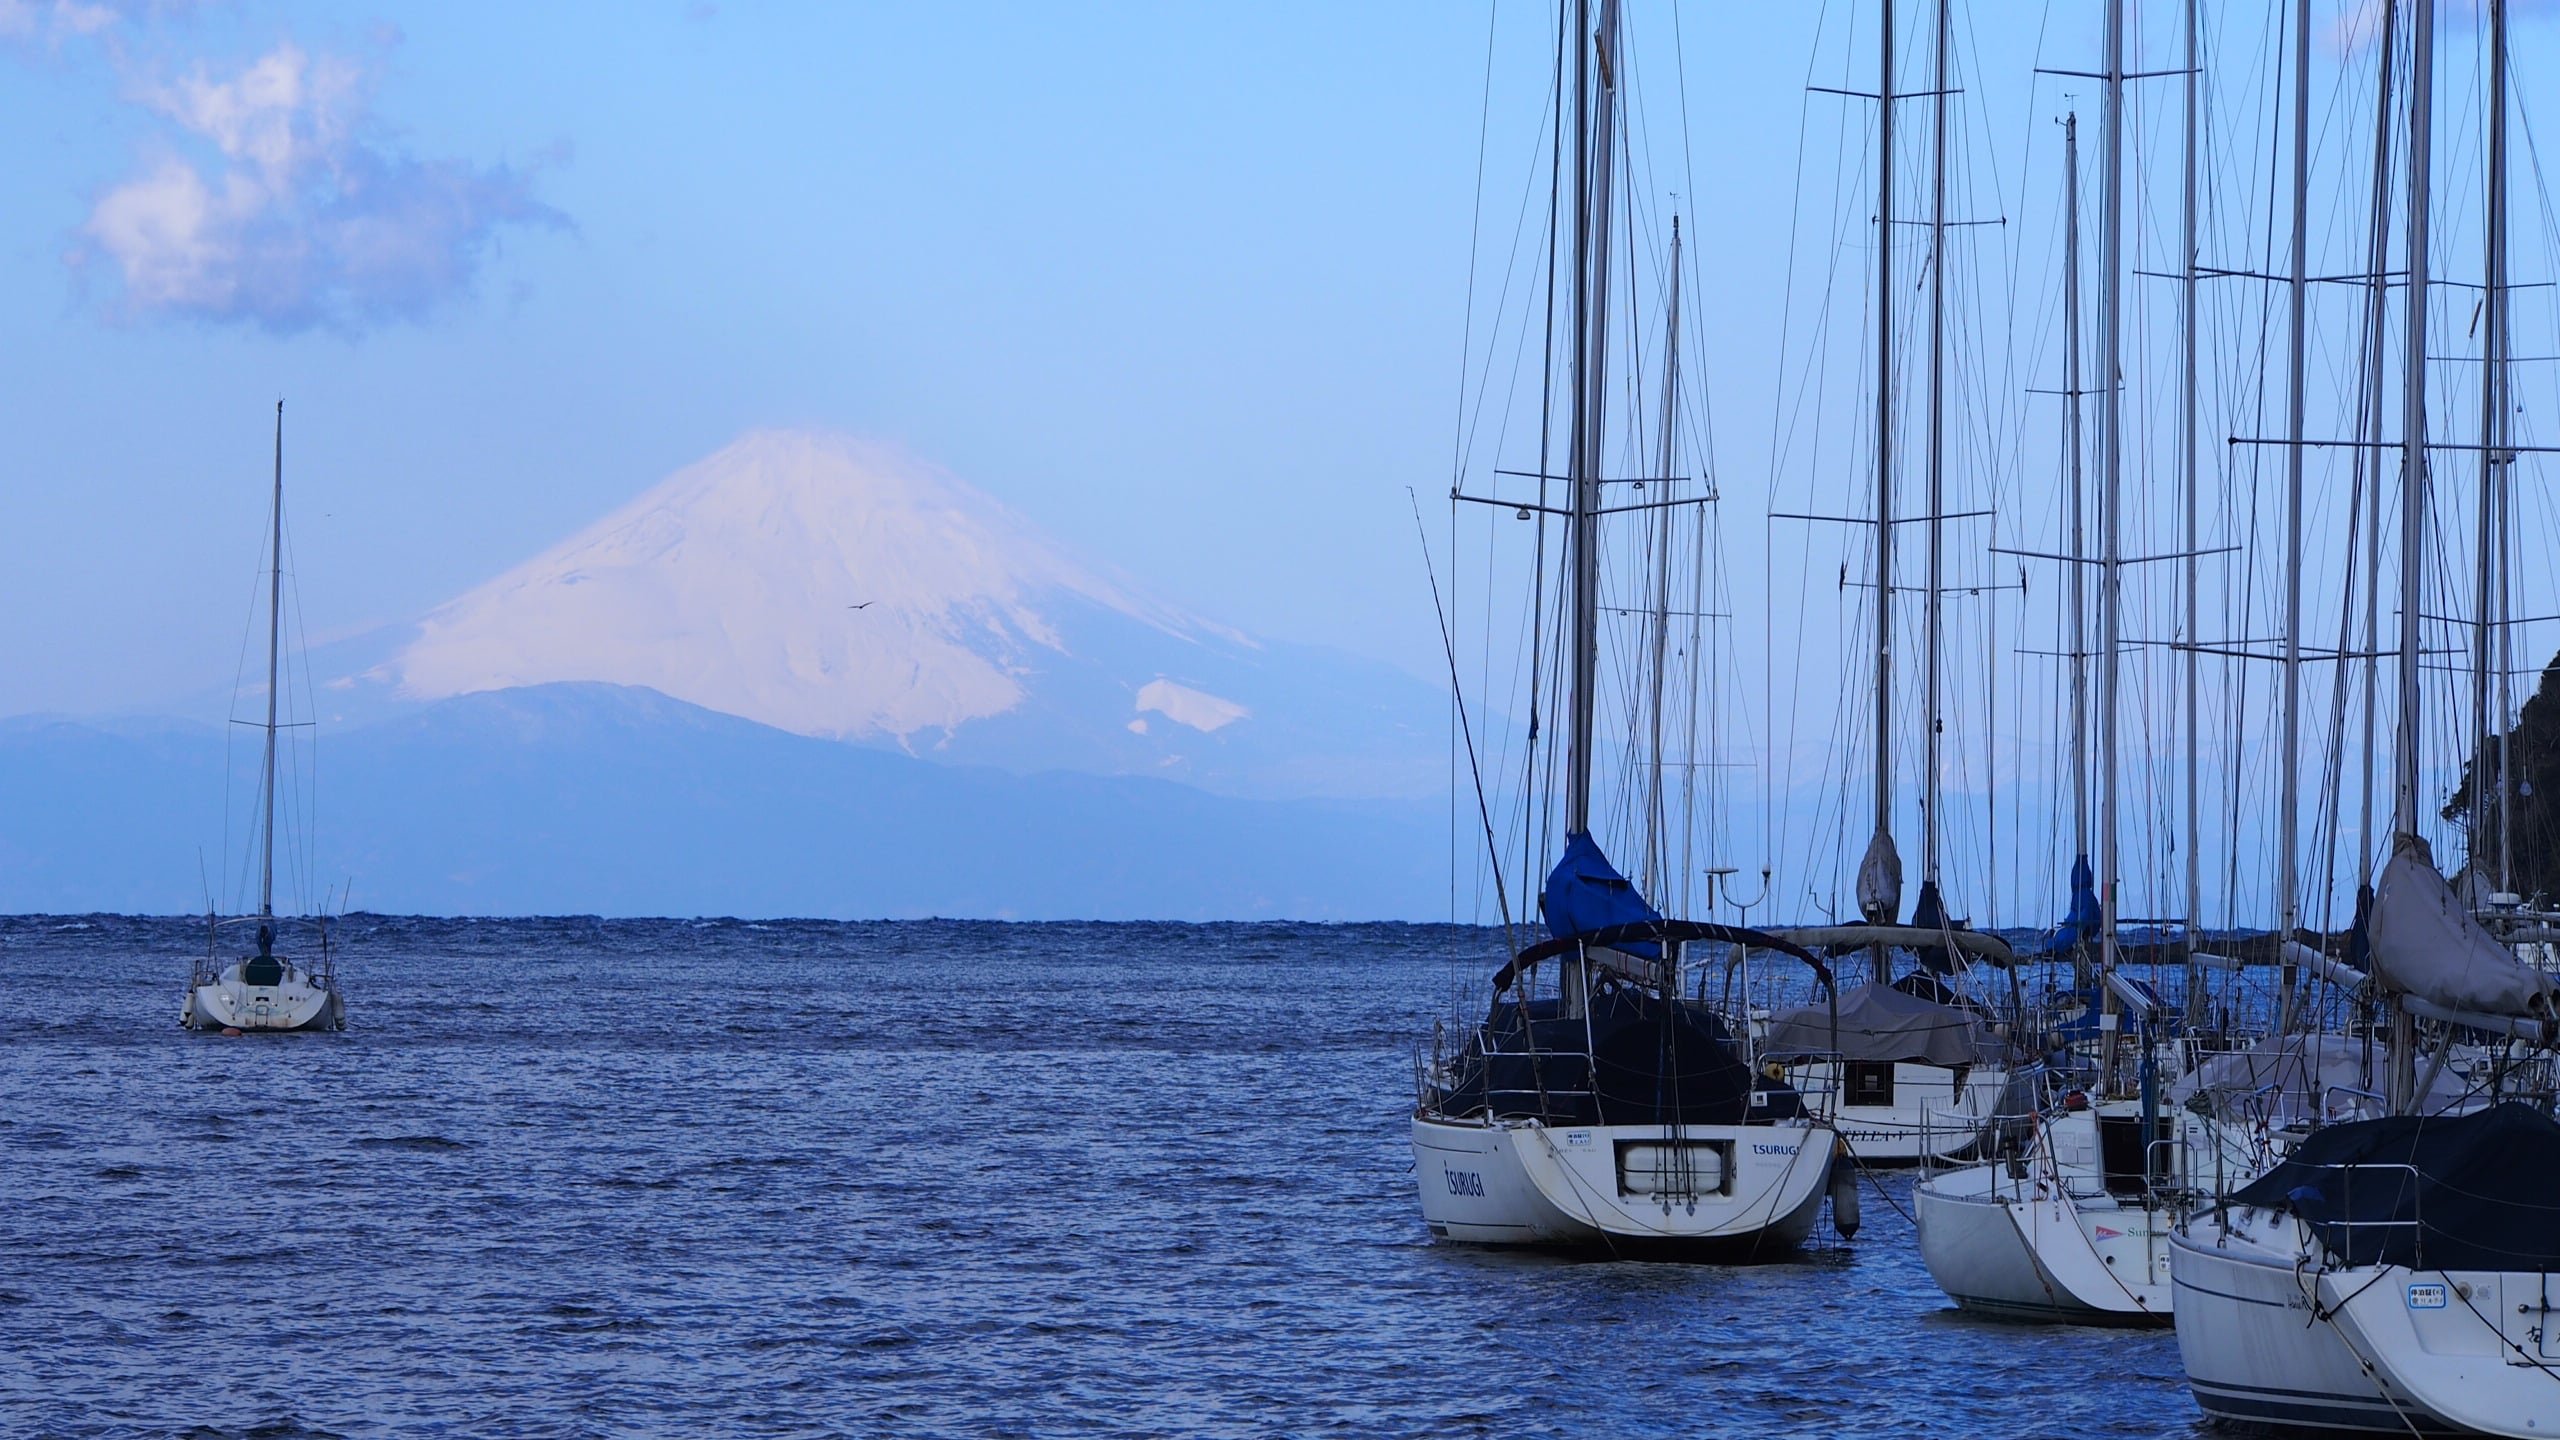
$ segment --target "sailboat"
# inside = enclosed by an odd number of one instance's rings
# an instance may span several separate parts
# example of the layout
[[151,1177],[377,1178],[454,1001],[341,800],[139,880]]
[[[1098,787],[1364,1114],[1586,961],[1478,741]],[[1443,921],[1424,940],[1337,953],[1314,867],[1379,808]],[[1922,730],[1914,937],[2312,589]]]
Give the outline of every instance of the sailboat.
[[[2440,1073],[2458,1028],[2551,1046],[2560,1036],[2560,982],[2517,959],[2446,882],[2417,826],[2422,685],[2418,600],[2429,508],[2426,421],[2434,4],[2411,0],[2406,312],[2402,382],[2402,549],[2392,849],[2363,920],[2373,989],[2388,1011],[2387,1116],[2332,1125],[2310,1136],[2281,1165],[2190,1218],[2172,1241],[2181,1360],[2199,1406],[2214,1416],[2332,1430],[2510,1436],[2547,1435],[2560,1421],[2560,1327],[2553,1322],[2560,1239],[2550,1220],[2560,1177],[2560,1126],[2545,1109],[2511,1101],[2450,1118],[2424,1112],[2418,1021],[2443,1025],[2427,1075]],[[2506,0],[2489,0],[2487,241],[2483,500],[2509,423],[2504,402]],[[2474,861],[2483,841],[2474,816]]]
[[344,1029],[345,1013],[325,926],[316,934],[317,959],[298,962],[277,952],[274,885],[280,680],[283,404],[277,406],[270,541],[269,637],[260,816],[260,895],[253,953],[224,959],[221,954],[222,923],[209,920],[207,952],[195,964],[182,1000],[179,1023],[188,1030],[229,1034]]
[[[1448,1242],[1711,1253],[1740,1258],[1789,1249],[1809,1237],[1833,1183],[1837,1136],[1816,1109],[1758,1063],[1747,1040],[1685,983],[1756,957],[1804,967],[1828,991],[1830,971],[1808,948],[1760,931],[1664,916],[1612,862],[1593,833],[1596,707],[1599,696],[1601,541],[1612,192],[1622,153],[1618,0],[1568,0],[1563,26],[1575,153],[1572,217],[1571,412],[1567,467],[1568,617],[1559,670],[1568,675],[1569,750],[1561,767],[1561,844],[1541,891],[1546,939],[1517,946],[1495,974],[1484,1016],[1422,1070],[1410,1128],[1421,1209],[1431,1236]],[[1664,646],[1650,653],[1657,707]],[[1657,800],[1641,822],[1655,832],[1665,823]]]
[[2169,1238],[2179,1349],[2190,1387],[2203,1410],[2226,1419],[2329,1430],[2529,1436],[2547,1434],[2560,1406],[2560,1331],[2552,1324],[2560,1239],[2550,1220],[2560,1177],[2560,1125],[2544,1110],[2512,1099],[2453,1115],[2434,1111],[2440,1062],[2418,1069],[2418,1019],[2550,1045],[2559,1038],[2560,982],[2518,961],[2457,901],[2421,838],[2403,829],[2377,887],[2370,921],[2373,982],[2390,1005],[2388,1114],[2317,1129],[2271,1169],[2183,1221]]
[[[2005,1046],[1984,1008],[1924,968],[1895,983],[1877,980],[1773,1014],[1765,1024],[1759,1047],[1801,1092],[1833,1098],[1827,1112],[1858,1164],[1893,1166],[1962,1159],[1999,1148],[2010,1123],[2032,1111],[2032,1097],[2015,1097]],[[2018,959],[2001,937],[1975,931],[1884,925],[1843,925],[1776,930],[1780,937],[1817,951],[1905,949],[1924,955],[1947,954],[2009,970]]]

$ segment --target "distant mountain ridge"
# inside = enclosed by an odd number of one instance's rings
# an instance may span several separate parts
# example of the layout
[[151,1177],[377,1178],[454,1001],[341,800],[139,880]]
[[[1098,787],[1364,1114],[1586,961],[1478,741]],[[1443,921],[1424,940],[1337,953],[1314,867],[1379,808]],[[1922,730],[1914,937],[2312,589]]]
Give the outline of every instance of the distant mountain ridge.
[[[633,687],[585,683],[518,687],[451,698],[319,741],[317,807],[305,871],[324,889],[352,878],[356,905],[383,913],[798,916],[815,918],[1228,919],[1429,919],[1445,910],[1447,852],[1436,807],[1423,804],[1243,801],[1160,780],[1054,773],[1027,776],[927,761],[785,732]],[[200,868],[219,874],[217,846],[239,846],[248,814],[223,814],[224,735],[210,727],[24,719],[0,723],[0,911],[186,913],[203,908]]]

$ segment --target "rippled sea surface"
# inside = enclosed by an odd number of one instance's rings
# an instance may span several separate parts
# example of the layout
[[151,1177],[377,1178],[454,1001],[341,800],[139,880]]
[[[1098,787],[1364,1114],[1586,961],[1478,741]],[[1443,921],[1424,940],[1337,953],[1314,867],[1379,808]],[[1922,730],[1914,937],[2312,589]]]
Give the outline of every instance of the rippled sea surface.
[[2200,1431],[2169,1334],[2002,1327],[1954,1315],[1920,1267],[1906,1220],[1907,1178],[1867,1192],[1858,1240],[1756,1268],[1571,1260],[1434,1246],[1417,1215],[1405,1123],[1415,1044],[1487,947],[1472,931],[1371,927],[353,920],[341,929],[351,1028],[342,1035],[227,1039],[180,1033],[176,1000],[201,924],[107,919],[0,919],[0,987],[17,1011],[0,1031],[0,1434],[79,1436],[1168,1435],[2160,1436]]

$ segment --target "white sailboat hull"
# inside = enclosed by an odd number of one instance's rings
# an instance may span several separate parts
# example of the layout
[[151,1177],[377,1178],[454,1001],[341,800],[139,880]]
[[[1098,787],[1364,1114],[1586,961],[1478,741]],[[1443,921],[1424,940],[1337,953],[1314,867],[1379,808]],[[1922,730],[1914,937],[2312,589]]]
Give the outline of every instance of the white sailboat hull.
[[250,984],[244,974],[245,964],[233,964],[211,983],[191,986],[182,1001],[180,1023],[184,1028],[201,1032],[282,1032],[344,1029],[344,1007],[339,993],[297,967],[282,964],[275,984]]
[[1915,1218],[1922,1257],[1934,1280],[1963,1309],[2008,1318],[2046,1322],[2156,1326],[2169,1324],[2173,1304],[2168,1243],[2171,1217],[2157,1210],[2122,1205],[2111,1196],[2073,1197],[2047,1177],[2017,1178],[1998,1164],[1970,1167],[1933,1178],[1915,1188]]
[[1836,1135],[1819,1124],[1682,1126],[1677,1140],[1692,1149],[1691,1183],[1661,1194],[1642,1168],[1663,1150],[1667,1131],[1661,1125],[1551,1127],[1539,1121],[1460,1122],[1417,1114],[1413,1124],[1415,1170],[1424,1216],[1434,1238],[1469,1244],[1543,1246],[1626,1245],[1748,1249],[1793,1247],[1811,1235],[1830,1176]]
[[1988,1122],[1964,1111],[1919,1107],[1842,1106],[1834,1113],[1834,1124],[1860,1162],[1868,1165],[1903,1166],[1965,1159],[1982,1149]]
[[[1963,1159],[1980,1152],[1991,1132],[1996,1110],[2010,1080],[2006,1069],[1974,1066],[1960,1077],[1950,1067],[1900,1061],[1894,1065],[1894,1105],[1837,1103],[1825,1110],[1836,1130],[1862,1164],[1891,1166]],[[1842,1092],[1841,1066],[1828,1061],[1787,1067],[1788,1083],[1813,1104]]]
[[[2244,1211],[2219,1218],[2210,1211],[2195,1216],[2171,1242],[2175,1319],[2181,1357],[2195,1400],[2210,1415],[2235,1421],[2336,1431],[2396,1434],[2463,1433],[2388,1377],[2369,1368],[2321,1287],[2316,1265],[2303,1259],[2305,1238],[2292,1218]],[[2560,1422],[2560,1387],[2555,1387],[2550,1415]]]
[[2539,1272],[2417,1271],[2391,1266],[2329,1271],[2318,1276],[2319,1295],[2349,1349],[2370,1366],[2383,1385],[2464,1434],[2536,1438],[2560,1433],[2560,1337],[2552,1333],[2553,1277]]

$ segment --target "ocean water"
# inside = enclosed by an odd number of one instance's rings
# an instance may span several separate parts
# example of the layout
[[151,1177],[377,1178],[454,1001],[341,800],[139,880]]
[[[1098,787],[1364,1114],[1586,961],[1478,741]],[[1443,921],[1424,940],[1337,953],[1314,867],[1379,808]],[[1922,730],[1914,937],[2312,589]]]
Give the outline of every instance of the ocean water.
[[353,916],[340,931],[351,1028],[342,1035],[226,1039],[179,1032],[175,1005],[200,923],[92,918],[0,919],[0,988],[20,1011],[0,1033],[0,1434],[11,1436],[1912,1436],[2154,1436],[2202,1433],[2169,1334],[1999,1326],[1954,1314],[1921,1269],[1906,1219],[1908,1178],[1868,1191],[1858,1240],[1751,1268],[1516,1256],[1430,1244],[1416,1209],[1405,1124],[1415,1045],[1489,947],[1478,934],[1431,927],[1067,925],[398,920]]

